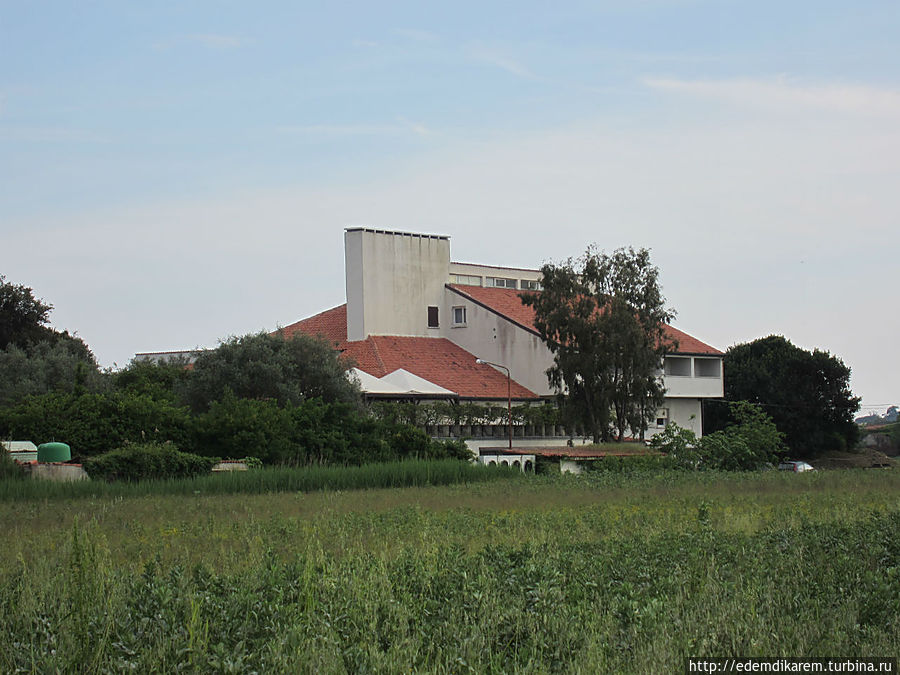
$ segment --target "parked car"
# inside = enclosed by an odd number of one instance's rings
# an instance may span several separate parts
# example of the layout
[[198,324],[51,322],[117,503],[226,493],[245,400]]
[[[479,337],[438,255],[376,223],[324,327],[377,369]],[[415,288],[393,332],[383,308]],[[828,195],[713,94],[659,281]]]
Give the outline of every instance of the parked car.
[[778,469],[784,471],[799,472],[816,471],[816,469],[805,461],[785,461],[779,464]]

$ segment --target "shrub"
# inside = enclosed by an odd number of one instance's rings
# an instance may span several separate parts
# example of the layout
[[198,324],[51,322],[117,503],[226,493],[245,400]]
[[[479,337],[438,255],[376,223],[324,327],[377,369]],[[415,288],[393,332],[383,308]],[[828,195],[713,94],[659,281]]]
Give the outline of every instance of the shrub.
[[698,469],[701,461],[701,453],[698,439],[693,431],[681,427],[674,423],[669,423],[663,431],[657,434],[651,439],[650,446],[654,449],[664,453],[671,458],[675,466],[688,469]]
[[123,447],[96,457],[90,458],[84,462],[84,467],[90,478],[111,481],[118,480],[132,482],[144,480],[196,477],[209,473],[214,465],[218,462],[218,458],[202,457],[194,454],[182,452],[171,444],[143,443]]
[[736,471],[757,469],[769,462],[773,462],[785,449],[782,435],[777,429],[769,416],[757,405],[743,401],[728,402],[730,418],[736,421],[724,429],[697,439],[695,433],[671,423],[651,440],[651,447],[673,457],[677,466],[690,469],[703,468]]
[[147,395],[127,392],[99,393],[70,393],[57,392],[36,396],[29,396],[13,407],[0,409],[0,434],[43,441],[57,440],[69,443],[75,457],[81,459],[105,452],[128,443],[157,442],[170,441],[184,448],[190,440],[190,419],[187,409],[176,407],[167,402],[156,400]]

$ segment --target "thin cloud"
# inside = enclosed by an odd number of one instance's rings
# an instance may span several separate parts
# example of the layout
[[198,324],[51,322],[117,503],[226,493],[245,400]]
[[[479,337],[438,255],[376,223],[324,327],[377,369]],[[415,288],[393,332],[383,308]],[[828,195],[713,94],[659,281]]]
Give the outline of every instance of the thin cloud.
[[395,29],[395,33],[400,36],[416,42],[436,42],[439,38],[436,34],[429,31],[418,29]]
[[466,50],[469,57],[478,62],[495,67],[521,78],[533,79],[535,76],[526,66],[504,54],[495,50],[475,47]]
[[200,46],[207,49],[218,50],[226,50],[242,48],[252,43],[252,40],[238,36],[208,33],[198,33],[178,36],[171,39],[158,42],[154,45],[156,49],[166,50],[180,44],[191,44]]
[[432,133],[425,125],[407,120],[403,118],[398,118],[398,124],[370,125],[366,124],[348,125],[330,125],[326,124],[312,125],[284,125],[277,127],[276,131],[282,134],[321,139],[334,139],[352,137],[358,137],[397,136],[412,133],[419,136],[428,136]]
[[900,115],[900,90],[853,84],[835,83],[816,85],[799,84],[785,77],[773,79],[688,80],[657,78],[644,78],[643,83],[653,89],[724,101],[745,106],[778,110],[787,110],[803,108],[880,117]]
[[9,127],[0,129],[0,142],[49,143],[109,143],[110,139],[88,130],[65,127]]

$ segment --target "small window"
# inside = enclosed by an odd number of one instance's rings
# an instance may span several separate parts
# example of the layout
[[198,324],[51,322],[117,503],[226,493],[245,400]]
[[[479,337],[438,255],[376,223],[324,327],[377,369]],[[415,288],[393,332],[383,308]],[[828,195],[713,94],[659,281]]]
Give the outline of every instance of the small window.
[[521,280],[520,285],[521,290],[527,290],[538,291],[542,289],[540,282],[535,280]]
[[517,289],[517,279],[487,277],[487,285],[495,287],[508,288]]
[[656,426],[659,428],[664,428],[666,425],[666,418],[662,417],[658,417],[656,421]]
[[466,326],[466,306],[457,306],[452,308],[452,326]]
[[439,320],[438,307],[434,306],[429,306],[427,312],[428,324],[427,324],[429,328],[439,328]]
[[684,357],[665,357],[665,374],[668,376],[691,377],[691,359]]

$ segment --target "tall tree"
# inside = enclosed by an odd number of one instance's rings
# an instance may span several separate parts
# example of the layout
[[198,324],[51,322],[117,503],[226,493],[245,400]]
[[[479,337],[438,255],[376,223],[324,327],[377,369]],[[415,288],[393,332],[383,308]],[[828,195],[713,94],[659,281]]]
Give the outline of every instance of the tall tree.
[[642,435],[664,399],[664,388],[659,375],[664,357],[674,346],[665,334],[665,324],[674,318],[674,311],[667,308],[658,282],[659,272],[651,263],[648,249],[621,248],[608,255],[591,246],[580,258],[560,264],[547,263],[542,268],[542,292],[521,294],[523,303],[534,307],[536,328],[554,356],[554,363],[547,372],[549,383],[557,392],[567,416],[582,423],[596,442],[611,440],[613,429],[618,440],[623,440],[626,429]]
[[92,352],[81,339],[64,331],[56,331],[48,325],[52,306],[36,298],[31,288],[10,283],[0,274],[0,405],[10,404],[28,395],[39,395],[54,391],[76,392],[101,390],[106,383]]
[[[729,401],[748,401],[759,404],[771,416],[777,427],[785,436],[785,442],[792,451],[802,456],[813,457],[829,450],[852,448],[858,439],[858,429],[853,417],[859,408],[860,398],[853,396],[849,383],[851,371],[838,357],[817,349],[810,351],[798,347],[782,336],[773,335],[729,348],[724,358],[725,398]],[[710,430],[723,427],[728,420],[711,407]]]
[[289,338],[261,333],[228,339],[215,349],[200,354],[194,363],[191,373],[184,381],[181,390],[183,399],[196,413],[208,410],[212,402],[223,400],[229,390],[238,398],[255,399],[272,399],[281,404],[297,404],[304,400],[317,397],[326,402],[359,402],[359,390],[345,375],[347,366],[329,343],[309,336],[298,334]]
[[8,283],[3,275],[0,275],[0,350],[6,349],[11,344],[23,347],[44,339],[50,330],[47,325],[52,306],[34,297],[32,289],[25,286]]

